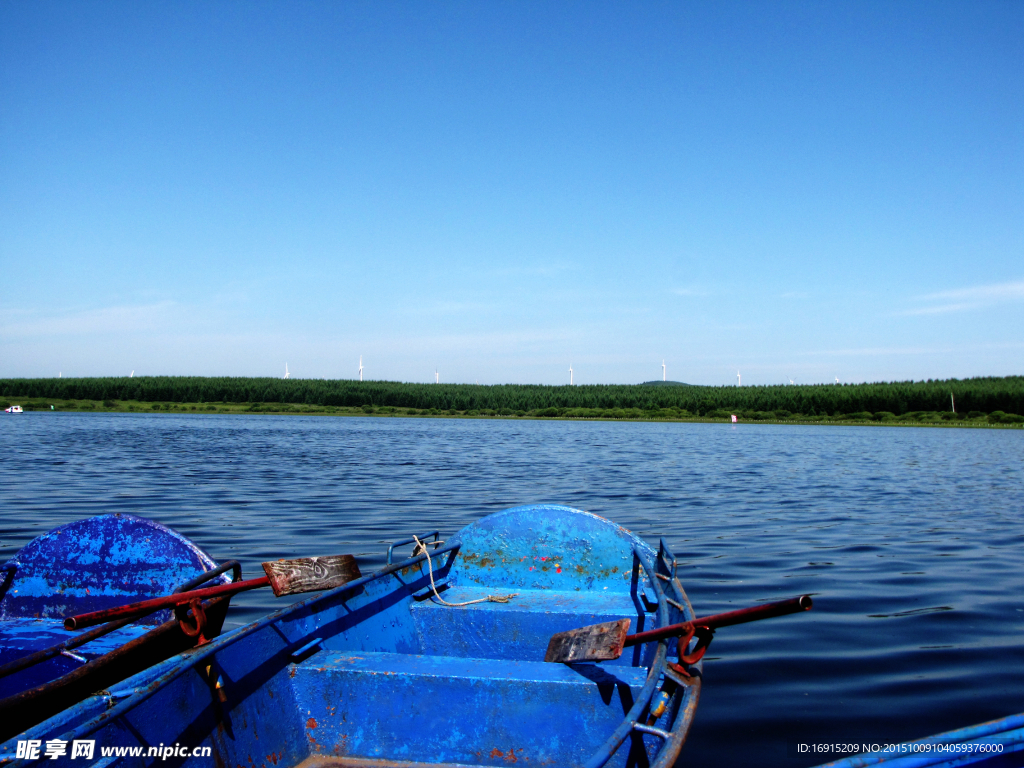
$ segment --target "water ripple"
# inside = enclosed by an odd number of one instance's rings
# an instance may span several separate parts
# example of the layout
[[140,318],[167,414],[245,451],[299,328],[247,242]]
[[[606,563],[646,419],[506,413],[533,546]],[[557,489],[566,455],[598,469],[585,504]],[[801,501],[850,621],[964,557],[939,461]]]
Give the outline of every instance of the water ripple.
[[[437,529],[447,534],[490,512],[523,503],[562,502],[612,518],[653,543],[663,535],[679,557],[681,576],[698,613],[707,614],[807,592],[815,594],[816,608],[809,614],[721,630],[714,641],[698,716],[681,764],[803,766],[815,761],[787,757],[786,741],[879,742],[908,739],[1024,710],[1024,441],[1024,432],[780,426],[187,415],[29,413],[0,420],[0,441],[6,481],[0,489],[0,555],[8,556],[33,537],[60,523],[103,512],[125,511],[157,519],[191,537],[218,559],[238,558],[251,576],[265,559],[351,551],[363,559],[364,571],[380,566],[390,541]],[[250,592],[235,598],[237,622],[282,606],[268,593]]]

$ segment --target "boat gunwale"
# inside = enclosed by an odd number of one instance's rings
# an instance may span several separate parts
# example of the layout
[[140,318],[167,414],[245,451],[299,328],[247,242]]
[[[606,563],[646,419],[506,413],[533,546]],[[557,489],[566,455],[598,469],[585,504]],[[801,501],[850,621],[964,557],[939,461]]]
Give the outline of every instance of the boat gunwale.
[[[173,665],[105,711],[56,737],[69,742],[85,737],[123,716],[182,675],[225,648],[321,601],[333,599],[397,572],[427,561],[427,555],[420,553],[329,590],[282,608],[244,626],[224,634],[204,646],[186,651],[164,663]],[[646,682],[623,720],[585,764],[586,768],[599,768],[607,763],[634,732],[641,737],[652,732],[638,730],[638,719],[650,705],[660,680],[680,680],[667,669],[668,639],[662,639],[650,662]],[[666,713],[673,719],[666,738],[655,733],[662,743],[651,755],[651,768],[666,768],[678,755],[687,736],[699,697],[700,683],[699,663],[694,667],[699,671],[690,682],[679,686],[670,698]],[[633,569],[637,577],[634,599],[638,603],[645,587],[639,577],[641,567],[657,597],[657,616],[660,627],[669,624],[669,600],[657,577],[660,571],[634,542],[631,547],[635,559]],[[665,560],[666,547],[663,539],[656,557],[671,575],[668,579],[679,600],[692,615],[692,607],[674,572],[674,560],[670,563]],[[450,542],[431,550],[431,556],[459,551],[462,541],[454,537]]]
[[[358,588],[397,571],[425,561],[427,556],[421,554],[371,573],[322,593],[313,594],[308,598],[283,608],[240,628],[224,634],[200,648],[185,652],[184,656],[178,659],[174,666],[151,681],[144,687],[106,711],[56,738],[67,741],[81,739],[102,727],[109,721],[115,720],[146,700],[172,681],[212,655],[242,639],[274,623],[290,614],[301,610],[321,600],[326,600]],[[458,550],[462,543],[457,541],[432,551],[434,555]]]
[[[659,680],[668,680],[674,677],[667,669],[667,658],[669,639],[658,640],[658,648],[650,664],[647,680],[624,719],[586,764],[584,768],[602,768],[614,755],[626,739],[634,732],[642,734],[652,732],[638,730],[640,715],[650,706]],[[685,741],[694,713],[700,690],[700,676],[690,685],[679,685],[670,700],[681,705],[688,694],[691,700],[682,710],[676,709],[674,721],[668,733],[670,738],[662,738],[661,745],[655,753],[651,768],[665,768],[676,759]],[[656,577],[660,573],[648,560],[646,554],[634,544],[632,548],[635,559],[633,569],[638,578],[638,567],[642,566],[658,598],[658,625],[667,627],[669,623],[668,598]],[[675,560],[670,563],[665,561],[666,546],[662,538],[657,556],[659,564],[665,564],[665,570],[673,573],[669,580],[691,615],[686,620],[693,619],[692,608],[674,573]],[[637,579],[637,592],[643,590]]]

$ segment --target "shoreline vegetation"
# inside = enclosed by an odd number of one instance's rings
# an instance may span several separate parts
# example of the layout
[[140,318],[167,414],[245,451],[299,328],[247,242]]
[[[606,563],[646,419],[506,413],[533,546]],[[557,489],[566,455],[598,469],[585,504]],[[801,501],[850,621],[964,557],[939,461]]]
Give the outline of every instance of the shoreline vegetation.
[[553,386],[537,385],[446,385],[372,381],[206,377],[123,377],[115,378],[0,379],[0,409],[16,404],[28,411],[191,413],[361,416],[703,422],[730,422],[734,413],[740,422],[963,427],[1024,428],[1024,377],[985,378],[864,384],[719,387],[662,384]]

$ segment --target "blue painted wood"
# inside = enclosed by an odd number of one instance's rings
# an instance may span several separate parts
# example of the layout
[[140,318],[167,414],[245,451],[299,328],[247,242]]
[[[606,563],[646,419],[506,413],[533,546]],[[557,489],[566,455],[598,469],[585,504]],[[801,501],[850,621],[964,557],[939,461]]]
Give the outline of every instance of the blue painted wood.
[[[651,699],[666,683],[666,643],[654,644],[647,652],[600,664],[556,665],[542,662],[551,633],[609,618],[661,624],[680,611],[667,602],[668,597],[680,604],[684,618],[694,617],[680,584],[667,575],[668,594],[646,572],[664,571],[668,551],[657,552],[612,522],[568,507],[534,506],[500,512],[467,527],[430,555],[440,595],[452,603],[488,594],[519,593],[508,603],[487,602],[460,608],[445,607],[430,595],[426,556],[418,555],[320,595],[305,600],[123,682],[118,690],[94,696],[19,738],[93,739],[97,748],[184,744],[209,748],[209,755],[188,757],[188,766],[371,765],[507,765],[511,763],[564,766],[607,765],[672,765],[690,724],[699,691],[699,678],[673,690],[666,712],[643,734]],[[180,757],[112,761],[112,765],[182,764]],[[656,599],[652,616],[639,594],[645,589]],[[15,754],[15,740],[0,745],[0,756]]]
[[489,587],[598,592],[610,591],[628,595],[633,561],[632,547],[638,547],[653,559],[656,552],[626,529],[594,514],[555,505],[534,505],[509,509],[486,517],[463,529],[457,536],[463,547],[453,568],[452,581],[463,586],[477,585]]
[[[171,593],[181,584],[215,567],[214,561],[187,538],[155,522],[126,514],[99,516],[63,525],[30,541],[3,566],[4,579],[0,588],[0,665],[75,637],[82,633],[66,631],[61,624],[67,615],[106,608]],[[162,611],[64,654],[0,679],[0,699],[30,689],[68,673],[142,635],[156,625],[171,618],[170,611]]]
[[[531,764],[581,765],[619,723],[646,680],[647,669],[621,666],[607,668],[594,664],[572,667],[540,661],[512,661],[428,655],[336,651],[316,655],[297,666],[293,680],[296,704],[304,719],[306,738],[311,752],[324,745],[337,746],[340,752],[373,759],[492,765],[515,761]],[[543,727],[557,721],[557,728]]]
[[[34,539],[19,551],[3,568],[13,567],[13,575],[0,600],[0,620],[15,618],[63,619],[67,615],[100,610],[170,593],[185,581],[215,567],[215,563],[191,541],[174,531],[153,521],[126,514],[99,516],[62,525]],[[154,626],[168,620],[171,612],[163,611],[141,620]]]

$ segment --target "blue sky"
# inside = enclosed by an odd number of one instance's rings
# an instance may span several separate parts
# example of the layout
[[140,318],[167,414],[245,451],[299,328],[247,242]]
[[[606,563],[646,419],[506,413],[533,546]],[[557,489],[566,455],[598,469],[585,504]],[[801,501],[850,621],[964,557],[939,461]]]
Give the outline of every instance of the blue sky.
[[659,378],[664,358],[670,379],[703,384],[752,383],[890,380],[1024,374],[1024,2],[687,3],[503,2],[362,3],[4,2],[0,15],[0,376],[113,375],[282,375],[286,362],[294,377],[354,378],[362,354],[366,378],[483,383],[564,383],[571,361],[577,383],[630,383]]

